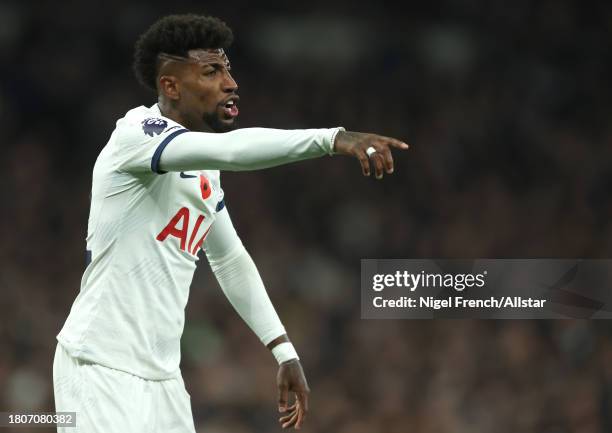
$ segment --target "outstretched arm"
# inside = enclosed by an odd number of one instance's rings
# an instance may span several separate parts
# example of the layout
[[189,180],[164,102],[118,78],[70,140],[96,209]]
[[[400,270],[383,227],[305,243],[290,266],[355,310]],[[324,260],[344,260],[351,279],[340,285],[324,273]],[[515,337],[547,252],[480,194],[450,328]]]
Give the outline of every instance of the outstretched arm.
[[180,171],[213,169],[235,171],[256,170],[280,165],[333,153],[333,142],[340,128],[291,130],[260,128],[246,128],[223,133],[187,132],[175,136],[164,148],[159,161],[160,171]]
[[360,161],[364,175],[370,176],[370,161],[378,179],[382,178],[384,170],[390,174],[393,170],[393,159],[389,148],[407,149],[408,145],[398,140],[380,135],[344,131],[343,128],[288,130],[261,128],[245,128],[226,133],[176,132],[172,139],[165,143],[160,155],[158,167],[159,172],[214,169],[239,171],[261,169],[326,155],[339,154],[353,156]]
[[[283,326],[268,296],[256,266],[236,233],[226,207],[218,214],[204,245],[207,257],[213,271],[225,295],[242,318],[261,340],[272,352],[280,365],[277,377],[279,410],[284,416],[279,420],[284,428],[293,426],[300,428],[308,408],[308,386],[297,354],[286,334]],[[292,406],[288,405],[288,392],[295,393],[296,401]]]

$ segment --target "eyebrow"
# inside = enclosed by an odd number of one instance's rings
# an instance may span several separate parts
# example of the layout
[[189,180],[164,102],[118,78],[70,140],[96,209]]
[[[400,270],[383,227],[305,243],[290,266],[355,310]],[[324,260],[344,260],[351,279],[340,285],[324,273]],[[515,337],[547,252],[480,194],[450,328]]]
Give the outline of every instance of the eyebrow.
[[201,66],[204,67],[210,66],[216,69],[222,69],[224,68],[230,71],[231,67],[229,63],[225,63],[218,61],[214,61],[212,62],[200,63]]

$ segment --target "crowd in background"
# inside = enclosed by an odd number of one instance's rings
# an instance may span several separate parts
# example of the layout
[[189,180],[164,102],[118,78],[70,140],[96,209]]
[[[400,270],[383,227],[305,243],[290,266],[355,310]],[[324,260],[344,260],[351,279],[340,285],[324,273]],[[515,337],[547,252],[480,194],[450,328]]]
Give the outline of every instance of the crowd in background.
[[[408,152],[396,155],[396,172],[379,182],[361,176],[357,160],[334,156],[264,171],[222,174],[226,203],[241,238],[257,264],[272,299],[301,357],[311,388],[311,412],[304,431],[348,433],[602,433],[612,431],[612,326],[605,321],[560,320],[556,321],[380,321],[360,319],[360,258],[608,258],[612,249],[609,191],[612,186],[612,4],[608,2],[439,0],[400,8],[391,2],[316,1],[297,3],[236,1],[216,4],[107,1],[103,4],[5,1],[0,4],[0,117],[2,127],[0,257],[0,411],[53,411],[51,369],[56,337],[78,292],[83,267],[92,167],[116,122],[130,107],[155,104],[155,96],[138,87],[129,67],[136,36],[163,14],[186,11],[218,15],[232,27],[237,41],[228,52],[241,97],[241,125],[283,128],[343,127],[397,137],[413,145]],[[182,372],[191,398],[198,433],[244,433],[277,431],[275,360],[228,305],[203,257],[192,285],[183,342]]]

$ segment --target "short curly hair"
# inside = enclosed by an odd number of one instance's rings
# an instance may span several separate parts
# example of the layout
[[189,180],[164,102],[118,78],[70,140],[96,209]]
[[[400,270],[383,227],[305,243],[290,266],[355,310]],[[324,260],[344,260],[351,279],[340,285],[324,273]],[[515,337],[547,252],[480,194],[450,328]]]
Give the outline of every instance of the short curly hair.
[[179,15],[170,15],[162,18],[155,23],[139,37],[135,45],[133,64],[133,69],[137,79],[140,83],[149,89],[156,90],[157,63],[157,57],[160,52],[181,56],[187,56],[187,52],[192,49],[199,49],[220,48],[227,49],[233,41],[233,35],[231,29],[222,21],[215,17],[192,14],[183,14]]

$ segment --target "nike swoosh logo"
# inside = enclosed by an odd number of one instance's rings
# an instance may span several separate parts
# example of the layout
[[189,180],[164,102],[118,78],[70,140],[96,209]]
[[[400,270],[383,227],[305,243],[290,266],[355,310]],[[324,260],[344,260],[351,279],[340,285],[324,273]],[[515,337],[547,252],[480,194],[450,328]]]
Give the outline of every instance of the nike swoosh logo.
[[184,179],[191,178],[195,178],[198,176],[194,175],[191,175],[187,174],[184,172],[180,172],[180,177]]

